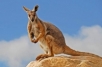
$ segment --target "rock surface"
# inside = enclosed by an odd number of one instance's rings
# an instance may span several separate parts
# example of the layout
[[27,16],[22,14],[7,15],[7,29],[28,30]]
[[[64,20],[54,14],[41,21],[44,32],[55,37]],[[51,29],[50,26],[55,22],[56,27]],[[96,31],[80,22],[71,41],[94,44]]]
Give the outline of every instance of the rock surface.
[[27,67],[102,67],[102,59],[96,57],[84,56],[73,56],[69,57],[63,56],[58,56],[54,57],[51,57],[47,58],[37,61],[33,61],[28,64]]

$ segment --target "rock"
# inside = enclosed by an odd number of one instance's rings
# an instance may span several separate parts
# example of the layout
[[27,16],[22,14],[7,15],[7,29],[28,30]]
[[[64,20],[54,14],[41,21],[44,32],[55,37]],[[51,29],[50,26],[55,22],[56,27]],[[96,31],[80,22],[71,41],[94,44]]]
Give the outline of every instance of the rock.
[[102,59],[100,58],[88,56],[73,56],[69,57],[65,56],[58,56],[54,57],[51,57],[47,58],[37,61],[33,61],[28,64],[27,67],[102,67]]

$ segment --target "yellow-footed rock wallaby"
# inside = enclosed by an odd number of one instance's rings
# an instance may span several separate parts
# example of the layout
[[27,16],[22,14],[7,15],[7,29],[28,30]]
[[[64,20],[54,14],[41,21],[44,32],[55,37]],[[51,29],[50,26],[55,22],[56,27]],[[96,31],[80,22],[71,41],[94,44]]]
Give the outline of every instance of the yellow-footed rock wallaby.
[[24,7],[23,7],[26,12],[28,15],[28,20],[29,18],[27,29],[28,27],[28,34],[31,41],[31,42],[35,43],[39,42],[41,47],[46,53],[47,54],[42,54],[38,56],[37,56],[36,60],[40,59],[41,58],[51,57],[55,55],[53,54],[58,54],[62,53],[67,54],[74,56],[87,56],[100,57],[98,56],[97,55],[85,52],[82,52],[74,50],[67,46],[65,42],[65,39],[61,31],[54,25],[50,23],[46,22],[43,21],[39,19],[36,13],[38,9],[38,5],[36,5],[33,10],[29,10],[28,8]]

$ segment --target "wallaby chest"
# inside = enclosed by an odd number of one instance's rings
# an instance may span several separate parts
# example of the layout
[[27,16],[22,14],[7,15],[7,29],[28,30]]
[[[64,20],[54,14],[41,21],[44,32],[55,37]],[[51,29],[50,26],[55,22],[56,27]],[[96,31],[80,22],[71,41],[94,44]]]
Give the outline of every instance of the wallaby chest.
[[31,31],[33,32],[35,37],[37,37],[38,36],[40,32],[40,28],[38,24],[36,23],[32,23],[32,27]]
[[38,41],[42,49],[46,52],[48,52],[49,47],[48,46],[46,41],[44,37],[42,38]]

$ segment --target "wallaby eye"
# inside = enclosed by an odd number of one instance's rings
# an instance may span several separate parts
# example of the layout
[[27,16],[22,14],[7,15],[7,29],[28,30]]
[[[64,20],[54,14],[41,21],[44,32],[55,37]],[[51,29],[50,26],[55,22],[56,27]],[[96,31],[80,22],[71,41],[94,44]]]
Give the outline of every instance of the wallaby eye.
[[35,16],[35,15],[36,14],[32,15]]
[[29,15],[28,15],[29,17],[31,16]]

